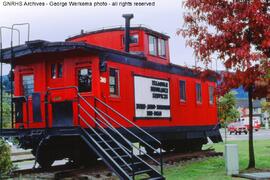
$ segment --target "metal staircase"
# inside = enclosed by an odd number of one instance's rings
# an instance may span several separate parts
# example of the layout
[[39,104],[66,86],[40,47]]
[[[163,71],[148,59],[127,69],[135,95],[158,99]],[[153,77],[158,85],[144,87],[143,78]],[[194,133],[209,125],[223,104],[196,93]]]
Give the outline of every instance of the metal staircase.
[[[97,98],[93,97],[94,106],[82,96],[78,93],[78,112],[81,135],[83,139],[96,153],[106,164],[114,172],[123,180],[134,179],[139,175],[147,175],[142,177],[145,179],[154,180],[165,179],[162,174],[163,174],[161,143],[155,138],[126,118],[114,109]],[[158,157],[159,161],[156,160],[153,156],[146,153],[132,143],[132,141],[138,142],[148,148],[153,150],[155,157]],[[135,132],[142,134],[158,146],[154,147],[139,137]],[[127,123],[134,129],[132,131],[122,125],[119,121]],[[137,151],[137,155],[135,154],[135,150]],[[110,111],[110,116],[107,112]]]

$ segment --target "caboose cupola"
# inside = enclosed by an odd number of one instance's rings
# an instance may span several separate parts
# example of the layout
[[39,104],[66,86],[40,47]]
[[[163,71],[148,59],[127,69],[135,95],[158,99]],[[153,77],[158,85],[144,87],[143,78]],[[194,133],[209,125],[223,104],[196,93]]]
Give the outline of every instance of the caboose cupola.
[[[83,32],[78,35],[69,38],[65,41],[80,42],[84,42],[90,44],[112,49],[129,53],[134,54],[144,55],[148,61],[155,62],[161,64],[170,64],[169,47],[169,36],[164,34],[142,26],[141,25],[137,26],[130,26],[130,21],[134,16],[131,14],[126,14],[122,16],[126,19],[125,27],[120,26],[122,27],[105,28],[93,31],[88,32],[80,31]],[[127,36],[130,38],[125,38]]]

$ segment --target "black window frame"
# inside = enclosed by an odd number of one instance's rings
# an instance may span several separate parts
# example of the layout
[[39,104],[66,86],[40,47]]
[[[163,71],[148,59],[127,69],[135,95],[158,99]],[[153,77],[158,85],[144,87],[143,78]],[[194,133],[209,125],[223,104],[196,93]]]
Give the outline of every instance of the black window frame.
[[[131,34],[130,37],[130,45],[138,45],[139,43],[139,34],[137,33],[133,33],[135,34]],[[124,47],[125,43],[125,36],[122,36],[122,44]],[[137,36],[137,42],[133,42],[133,37],[136,36]]]
[[[114,67],[110,68],[109,69],[109,92],[110,96],[114,96],[119,97],[120,95],[120,70],[116,68],[112,68]],[[114,78],[114,85],[113,83],[112,85],[113,80],[110,78]],[[114,89],[113,90],[113,91],[110,90]],[[113,71],[115,72],[112,72]]]
[[196,91],[196,102],[199,104],[203,103],[202,102],[202,87],[201,83],[196,83],[195,87]]
[[54,62],[53,65],[52,63],[50,67],[51,69],[51,79],[56,79],[57,77],[57,67],[55,66],[57,66]]
[[[34,83],[35,85],[34,80],[34,74],[23,74],[22,77],[22,94],[25,96],[31,96],[32,94],[33,92],[34,94]],[[32,78],[32,83],[25,84],[26,80],[25,82],[24,77],[26,77],[27,75],[28,77],[31,76]],[[27,87],[26,86],[26,85],[29,86],[30,84],[31,88]],[[30,91],[28,90],[31,89]]]
[[[187,100],[187,98],[186,93],[187,95],[186,90],[186,81],[184,80],[179,80],[179,89],[180,93],[179,91],[180,95],[180,101],[182,102],[186,102]],[[183,87],[182,89],[182,85],[184,85]]]
[[208,87],[209,95],[209,104],[213,105],[214,103],[214,86],[210,86]]
[[58,78],[62,78],[63,76],[63,63],[57,63],[57,76]]
[[[153,56],[158,56],[158,38],[157,37],[152,35],[148,35],[148,42],[149,40],[148,46],[149,50],[149,54]],[[152,43],[151,40],[152,37],[154,41],[153,42],[154,51],[152,51],[150,50],[150,46],[151,44],[149,43]],[[154,53],[151,52],[156,52]]]
[[63,64],[62,62],[58,63],[60,62],[56,63],[52,63],[50,66],[51,74],[51,79],[58,79],[63,78]]
[[[161,38],[158,38],[158,56],[164,58],[166,58],[167,55],[166,50],[166,40]],[[163,50],[164,50],[164,54],[161,54]],[[163,42],[164,42],[164,44],[160,43]],[[165,46],[162,46],[163,45]]]
[[[92,68],[90,67],[82,67],[77,69],[77,81],[78,91],[81,93],[91,93],[93,89],[93,81],[92,74],[93,76]],[[83,77],[81,76],[85,76],[84,79],[84,81],[88,81],[86,82],[90,84],[84,85],[83,85],[82,81],[80,81]],[[87,75],[81,75],[82,70],[87,70]],[[87,83],[83,83],[85,84]],[[87,76],[89,77],[86,77]]]

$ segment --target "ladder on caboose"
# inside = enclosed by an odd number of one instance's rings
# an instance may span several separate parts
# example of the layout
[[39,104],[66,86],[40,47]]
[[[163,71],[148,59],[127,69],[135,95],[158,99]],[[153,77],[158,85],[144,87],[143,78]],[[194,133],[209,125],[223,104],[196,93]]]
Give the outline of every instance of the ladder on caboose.
[[[78,114],[81,133],[82,138],[87,144],[104,162],[109,168],[119,176],[119,178],[124,180],[135,179],[136,176],[140,175],[140,178],[152,180],[161,180],[166,178],[163,175],[163,166],[162,157],[161,142],[141,128],[129,120],[110,106],[99,99],[94,97],[94,105],[92,105],[82,96],[78,93]],[[130,138],[134,141],[138,142],[147,148],[152,150],[154,154],[148,154],[133,144]],[[132,129],[132,131],[128,128],[124,127],[120,122],[115,119],[115,116],[129,124]],[[89,119],[95,124],[95,128],[90,125]],[[148,142],[139,137],[142,133]],[[115,114],[114,118],[109,115],[108,111]],[[154,142],[155,146],[154,147],[148,143],[149,141]],[[94,112],[94,116],[90,112],[90,108]],[[139,155],[134,153],[136,150]],[[99,103],[99,106],[96,104]],[[103,109],[100,107],[103,106]],[[86,119],[87,116],[88,122]]]

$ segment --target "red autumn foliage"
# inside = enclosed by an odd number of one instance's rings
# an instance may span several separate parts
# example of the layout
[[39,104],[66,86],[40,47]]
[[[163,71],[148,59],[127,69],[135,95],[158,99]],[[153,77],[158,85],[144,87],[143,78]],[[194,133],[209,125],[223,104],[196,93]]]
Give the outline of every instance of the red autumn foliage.
[[250,87],[254,87],[254,97],[261,97],[266,96],[267,86],[256,86],[255,81],[265,81],[270,66],[269,57],[270,59],[270,3],[266,0],[248,0],[244,1],[234,0],[186,0],[184,3],[184,7],[188,9],[184,16],[185,23],[183,28],[177,32],[187,38],[187,45],[192,47],[195,51],[196,56],[204,63],[207,65],[211,62],[213,58],[217,58],[224,63],[226,69],[232,73],[225,72],[222,77],[221,92],[224,93],[232,89],[242,85],[246,90]]

